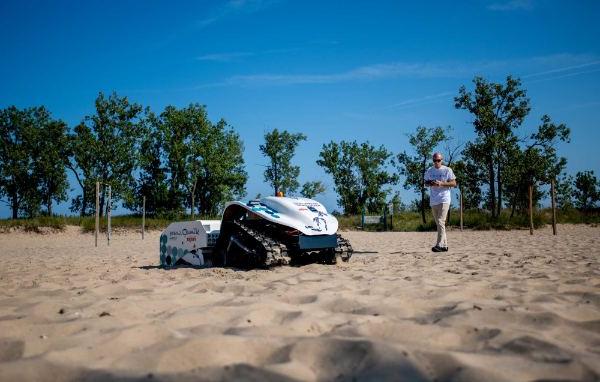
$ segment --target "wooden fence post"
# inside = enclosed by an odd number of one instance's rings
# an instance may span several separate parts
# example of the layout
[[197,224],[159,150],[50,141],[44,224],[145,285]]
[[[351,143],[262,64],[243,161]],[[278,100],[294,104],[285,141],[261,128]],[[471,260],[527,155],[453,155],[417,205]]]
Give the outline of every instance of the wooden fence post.
[[146,196],[143,196],[142,216],[142,240],[144,240],[145,224],[145,212]]
[[112,186],[108,185],[108,193],[107,212],[106,210],[107,216],[107,245],[110,246],[111,236],[111,187]]
[[533,223],[533,186],[531,183],[529,186],[529,209],[530,231],[530,235],[533,235],[534,226]]
[[97,247],[98,246],[98,242],[99,222],[99,182],[96,182],[96,197],[95,218],[95,246]]
[[556,213],[555,192],[555,181],[553,178],[551,181],[551,197],[552,215],[552,219],[553,235],[557,235],[556,220]]
[[459,204],[460,212],[460,231],[463,231],[463,197],[462,188],[460,188],[459,191],[460,200]]

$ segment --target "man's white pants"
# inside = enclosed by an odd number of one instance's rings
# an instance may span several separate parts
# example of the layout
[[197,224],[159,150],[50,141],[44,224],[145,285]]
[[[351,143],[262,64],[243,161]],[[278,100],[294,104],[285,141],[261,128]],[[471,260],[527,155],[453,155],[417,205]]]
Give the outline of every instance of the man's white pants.
[[450,203],[444,203],[440,204],[431,206],[433,214],[437,227],[437,241],[436,246],[443,247],[447,247],[447,243],[445,225],[446,220],[449,208]]

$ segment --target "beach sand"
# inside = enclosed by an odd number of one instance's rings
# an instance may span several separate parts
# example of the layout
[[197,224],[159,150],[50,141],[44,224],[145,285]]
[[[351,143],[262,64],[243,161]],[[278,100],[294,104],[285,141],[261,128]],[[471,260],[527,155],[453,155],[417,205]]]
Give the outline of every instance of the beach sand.
[[528,231],[449,232],[450,252],[438,254],[429,251],[436,233],[343,233],[357,251],[349,263],[331,266],[280,267],[269,270],[196,269],[184,268],[165,270],[158,267],[159,232],[149,232],[143,242],[138,232],[115,234],[109,248],[103,235],[96,249],[93,236],[70,226],[62,233],[40,234],[16,232],[0,234],[0,381],[124,380],[366,380],[513,381],[530,380],[599,380],[600,372],[600,227],[559,225],[559,236],[552,236],[550,228],[540,229],[531,237]]

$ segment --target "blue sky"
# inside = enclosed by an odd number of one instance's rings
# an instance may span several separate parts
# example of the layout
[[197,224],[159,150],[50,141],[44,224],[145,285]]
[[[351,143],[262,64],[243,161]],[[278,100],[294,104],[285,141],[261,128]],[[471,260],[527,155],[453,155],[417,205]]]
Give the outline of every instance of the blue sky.
[[[0,6],[0,43],[2,47],[0,107],[44,105],[72,127],[93,110],[93,102],[99,91],[118,93],[159,112],[167,105],[185,106],[194,101],[206,105],[212,121],[224,117],[244,139],[249,196],[271,192],[262,175],[266,161],[257,150],[265,132],[275,128],[305,133],[309,139],[300,146],[294,162],[301,166],[300,181],[322,180],[330,190],[320,198],[330,210],[337,207],[332,179],[315,164],[321,145],[332,140],[357,140],[385,146],[394,153],[409,149],[406,135],[419,126],[452,126],[456,139],[462,142],[474,138],[468,113],[454,109],[452,99],[461,85],[470,86],[473,75],[482,75],[493,81],[502,81],[508,73],[520,77],[531,99],[532,111],[519,133],[523,137],[535,129],[542,114],[549,114],[554,121],[566,123],[572,130],[571,144],[560,145],[560,153],[569,159],[568,173],[590,169],[600,175],[597,145],[600,139],[600,1],[505,0],[448,2],[350,1],[261,1],[243,0],[212,2],[141,1],[1,1]],[[416,197],[398,186],[406,203]],[[0,206],[0,217],[10,217],[8,208]],[[68,210],[66,202],[56,210],[65,214]],[[74,181],[72,195],[81,192]]]

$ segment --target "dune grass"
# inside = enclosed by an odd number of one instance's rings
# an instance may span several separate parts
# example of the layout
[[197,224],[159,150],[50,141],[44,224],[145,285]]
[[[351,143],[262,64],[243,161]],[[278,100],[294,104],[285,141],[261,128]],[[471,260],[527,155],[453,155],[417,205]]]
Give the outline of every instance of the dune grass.
[[[63,216],[41,216],[31,219],[0,219],[0,232],[7,232],[13,229],[20,229],[30,232],[61,231],[67,226],[79,226],[83,232],[93,232],[95,228],[95,217]],[[529,217],[525,214],[516,214],[511,218],[508,210],[502,212],[500,217],[493,219],[487,211],[479,210],[468,210],[463,213],[463,225],[466,229],[481,230],[497,229],[502,230],[529,228]],[[423,224],[420,213],[408,211],[393,215],[393,229],[390,225],[390,217],[388,216],[388,231],[412,232],[417,231],[434,231],[436,228],[429,210],[426,215],[427,224]],[[586,213],[573,209],[557,211],[557,222],[564,224],[600,224],[600,212]],[[111,222],[112,229],[116,231],[122,230],[141,231],[142,215],[118,215],[112,217]],[[167,227],[171,222],[191,220],[191,216],[182,214],[172,214],[158,217],[146,217],[145,224],[147,230],[161,230]],[[361,215],[337,215],[340,229],[345,230],[361,230]],[[551,209],[536,209],[534,216],[534,227],[539,228],[551,223]],[[449,226],[460,227],[459,214],[458,209],[451,209],[450,214]],[[364,227],[364,231],[384,231],[384,224],[369,224]],[[100,219],[100,230],[105,233],[107,226],[106,216]],[[196,217],[194,219],[220,220],[220,217]]]
[[[479,210],[469,210],[463,212],[463,225],[464,229],[483,230],[492,230],[529,229],[529,216],[525,214],[515,214],[511,219],[509,210],[502,211],[499,217],[493,219],[487,211]],[[436,227],[429,209],[426,214],[427,223],[423,225],[420,213],[410,211],[394,214],[392,222],[393,229],[390,225],[390,218],[388,215],[388,223],[387,230],[392,231],[410,232],[419,231],[435,231]],[[557,223],[566,224],[600,224],[600,213],[587,213],[572,209],[567,210],[557,210]],[[552,223],[552,211],[548,208],[535,210],[533,217],[534,228],[539,228]],[[341,229],[348,230],[361,229],[361,215],[354,216],[338,216]],[[460,227],[460,217],[458,209],[451,209],[448,226]],[[363,229],[367,231],[384,231],[384,224],[368,224]]]

